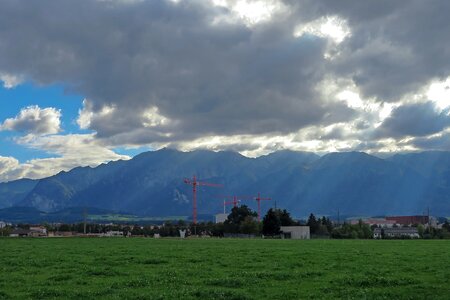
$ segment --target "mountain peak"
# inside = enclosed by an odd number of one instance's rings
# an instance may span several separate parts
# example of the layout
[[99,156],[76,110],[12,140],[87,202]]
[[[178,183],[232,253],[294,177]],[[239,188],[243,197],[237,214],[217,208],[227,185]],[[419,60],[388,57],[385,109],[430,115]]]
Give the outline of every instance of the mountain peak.
[[310,152],[299,151],[285,150],[281,150],[279,151],[273,152],[263,156],[259,157],[258,159],[271,161],[272,162],[283,160],[294,162],[306,163],[310,163],[320,158],[317,154]]
[[[367,215],[386,214],[419,213],[427,206],[444,214],[450,214],[450,154],[436,155],[436,159],[428,159],[431,153],[416,154],[408,159],[400,160],[381,159],[362,152],[336,152],[320,157],[313,153],[283,150],[253,159],[245,157],[236,152],[199,150],[188,152],[182,152],[172,149],[165,148],[143,153],[130,160],[110,163],[96,168],[78,168],[37,182],[27,181],[0,184],[0,208],[22,205],[49,212],[74,207],[94,207],[115,211],[123,211],[152,216],[188,216],[192,208],[192,188],[183,183],[183,178],[195,174],[204,181],[224,185],[223,194],[246,195],[259,192],[277,199],[277,203],[298,216],[310,213],[321,214],[334,213],[337,207],[347,214],[363,214]],[[199,196],[199,213],[212,214],[220,212],[220,201],[213,198],[218,192],[215,188],[202,187]],[[273,204],[264,202],[263,211]]]
[[382,159],[368,154],[363,152],[351,151],[353,152],[335,152],[327,154],[323,156],[315,162],[314,166],[317,168],[325,168],[345,166],[349,167],[358,165],[373,164],[383,164],[385,161]]
[[375,156],[368,154],[364,152],[354,151],[350,151],[352,152],[334,152],[327,154],[322,157],[322,159],[345,160],[363,160],[367,159],[372,160],[383,160]]

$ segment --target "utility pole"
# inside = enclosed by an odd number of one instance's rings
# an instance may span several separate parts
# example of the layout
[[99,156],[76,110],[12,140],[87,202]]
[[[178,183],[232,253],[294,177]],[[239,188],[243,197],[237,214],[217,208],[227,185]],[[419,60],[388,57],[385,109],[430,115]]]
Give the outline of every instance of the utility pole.
[[191,185],[192,185],[193,191],[193,224],[196,225],[197,223],[197,186],[203,186],[218,187],[222,187],[222,185],[205,182],[198,181],[195,175],[194,174],[192,179],[188,178],[184,178],[184,183]]
[[83,228],[84,230],[83,231],[86,236],[86,227],[87,223],[86,225],[87,219],[87,210],[85,207],[83,210],[84,224],[84,228]]

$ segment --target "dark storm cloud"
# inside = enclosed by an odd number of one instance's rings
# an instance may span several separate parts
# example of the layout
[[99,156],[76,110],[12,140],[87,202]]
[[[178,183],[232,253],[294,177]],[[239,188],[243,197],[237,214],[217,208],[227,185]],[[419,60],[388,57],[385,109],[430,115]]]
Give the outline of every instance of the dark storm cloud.
[[[0,1],[0,72],[24,77],[43,85],[62,82],[72,91],[87,96],[85,115],[91,117],[85,126],[96,131],[98,137],[116,145],[182,141],[210,135],[263,134],[287,134],[312,125],[318,126],[354,120],[359,114],[342,103],[323,99],[317,84],[327,78],[351,78],[365,96],[373,96],[382,101],[396,101],[406,94],[413,93],[431,80],[450,75],[450,23],[447,19],[450,3],[446,1],[300,1],[285,1],[287,14],[249,28],[242,22],[216,22],[218,17],[231,17],[232,13],[226,8],[212,6],[205,0],[171,2],[162,0],[146,1],[64,1],[56,0],[26,1]],[[293,36],[294,26],[334,14],[347,21],[352,34],[337,47],[337,56],[330,60],[323,58],[331,43],[325,38],[311,35]],[[441,120],[425,129],[409,129],[401,125],[408,121],[401,111],[384,125],[384,134],[396,137],[408,133],[421,135],[444,128]],[[169,121],[146,127],[152,117],[144,112],[152,108]],[[429,120],[433,114],[425,111],[422,118]],[[103,114],[105,105],[111,109]]]
[[374,96],[383,101],[398,101],[404,94],[414,92],[432,79],[441,79],[450,75],[450,41],[448,37],[450,33],[450,23],[447,18],[450,10],[450,2],[445,0],[422,1],[418,0],[398,1],[384,1],[374,0],[364,1],[304,0],[286,1],[297,8],[295,15],[303,19],[307,16],[311,19],[318,18],[325,15],[331,16],[336,15],[346,20],[353,33],[341,45],[341,55],[336,59],[333,68],[335,75],[351,77],[365,96]]
[[405,136],[424,136],[433,134],[441,131],[450,125],[450,116],[446,110],[442,111],[438,111],[432,102],[425,103],[404,105],[394,109],[389,117],[385,119],[381,126],[376,130],[376,135],[380,137],[392,137],[397,138]]
[[158,108],[160,114],[177,123],[167,128],[147,129],[147,136],[141,136],[143,142],[152,130],[174,132],[181,135],[232,134],[278,132],[292,132],[306,125],[347,119],[352,112],[341,104],[332,104],[341,111],[330,116],[329,108],[323,105],[313,89],[323,77],[325,61],[323,57],[326,41],[312,37],[295,38],[279,24],[252,30],[240,23],[211,24],[216,16],[228,14],[227,10],[206,5],[206,1],[182,1],[177,4],[166,1],[150,1],[122,4],[115,2],[85,1],[81,2],[63,1],[24,2],[3,1],[0,10],[0,56],[8,59],[0,61],[0,70],[14,74],[21,74],[41,84],[63,81],[73,90],[86,96],[90,100],[92,112],[99,112],[104,105],[116,106],[111,114],[95,116],[89,126],[98,132],[98,137],[109,137],[140,128],[145,120],[140,113],[153,106]]
[[[384,100],[396,100],[404,94],[413,92],[432,79],[441,79],[448,76],[450,72],[450,43],[447,37],[450,32],[450,23],[445,13],[450,11],[450,1],[431,1],[426,3],[422,1],[395,1],[399,7],[383,16],[376,19],[376,23],[370,22],[361,22],[352,27],[355,34],[347,43],[348,51],[356,55],[347,55],[341,64],[340,71],[344,74],[349,74],[349,69],[345,67],[353,64],[357,67],[353,70],[355,81],[366,95],[375,96]],[[371,36],[379,36],[373,41],[366,41]]]
[[449,151],[450,147],[450,133],[443,133],[442,135],[430,137],[423,137],[415,138],[412,143],[415,146],[420,149],[437,150],[445,151]]

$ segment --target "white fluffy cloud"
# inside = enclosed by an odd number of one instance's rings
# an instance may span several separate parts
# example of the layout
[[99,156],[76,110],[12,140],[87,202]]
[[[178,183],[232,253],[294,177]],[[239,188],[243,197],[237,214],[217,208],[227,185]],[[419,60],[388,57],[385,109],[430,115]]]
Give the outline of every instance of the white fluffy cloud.
[[3,87],[7,89],[9,89],[13,88],[23,82],[23,78],[21,76],[17,76],[5,73],[0,73],[0,81],[4,82],[3,83]]
[[25,166],[20,166],[20,164],[18,160],[12,157],[6,157],[0,156],[0,182],[13,180],[24,177],[24,172],[23,167]]
[[61,120],[60,122],[61,115],[61,111],[55,108],[43,108],[43,109],[36,105],[37,106],[30,106],[22,109],[19,114],[15,117],[6,119],[0,126],[0,130],[9,130],[35,134],[42,135],[49,134],[53,134],[57,133],[61,131]]
[[116,154],[115,152],[97,143],[94,138],[93,134],[74,134],[72,135],[55,135],[41,136],[29,135],[16,139],[17,143],[26,147],[42,150],[54,155],[55,157],[40,159],[34,159],[21,163],[16,159],[12,157],[4,157],[0,156],[0,182],[13,180],[21,178],[41,178],[53,175],[61,171],[68,171],[79,166],[89,166],[93,167],[105,162],[117,160],[125,160],[130,158],[129,156]]

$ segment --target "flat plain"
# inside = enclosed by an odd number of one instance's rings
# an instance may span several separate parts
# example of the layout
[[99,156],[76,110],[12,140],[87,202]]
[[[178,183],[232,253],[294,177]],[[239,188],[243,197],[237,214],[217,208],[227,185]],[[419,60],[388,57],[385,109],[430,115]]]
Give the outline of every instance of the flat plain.
[[251,239],[186,239],[114,238],[1,238],[0,243],[0,299],[215,299],[440,299],[450,299],[450,240],[273,240]]

